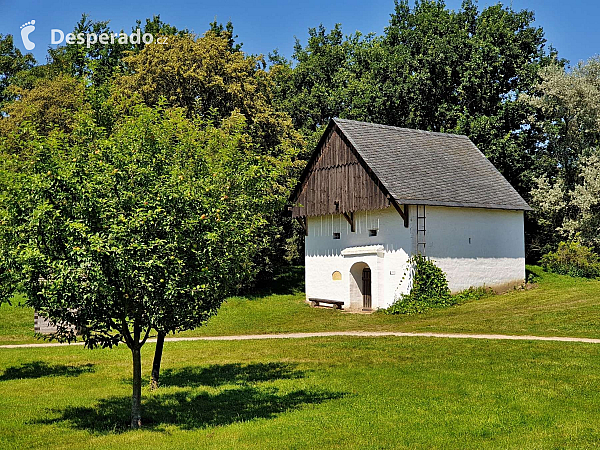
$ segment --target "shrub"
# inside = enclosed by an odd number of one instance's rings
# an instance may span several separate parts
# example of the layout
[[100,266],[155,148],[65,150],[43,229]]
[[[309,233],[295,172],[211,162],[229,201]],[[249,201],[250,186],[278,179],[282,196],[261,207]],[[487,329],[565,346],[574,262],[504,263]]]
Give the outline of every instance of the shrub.
[[583,245],[577,240],[567,242],[560,242],[558,248],[555,252],[550,252],[542,257],[541,263],[545,270],[554,273],[568,275],[574,277],[596,278],[600,276],[600,259],[590,248]]
[[491,291],[485,288],[471,288],[451,296],[445,273],[431,260],[422,255],[412,255],[409,261],[409,272],[411,273],[413,284],[409,295],[403,295],[392,304],[385,312],[389,314],[419,314],[433,308],[447,307],[464,302],[468,300],[476,300],[488,295]]
[[467,289],[459,292],[453,295],[452,296],[454,303],[452,304],[459,304],[463,303],[467,301],[476,300],[492,295],[493,295],[493,291],[491,288],[481,287],[470,287]]

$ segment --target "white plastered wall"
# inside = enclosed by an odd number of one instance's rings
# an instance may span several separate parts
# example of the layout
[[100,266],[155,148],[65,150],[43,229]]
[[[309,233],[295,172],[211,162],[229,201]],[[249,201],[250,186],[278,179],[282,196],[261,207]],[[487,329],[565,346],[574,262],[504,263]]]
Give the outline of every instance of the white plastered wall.
[[[372,309],[384,308],[392,304],[396,296],[407,290],[408,280],[401,281],[407,269],[407,260],[412,247],[411,227],[405,229],[402,218],[394,208],[354,213],[355,232],[351,231],[350,225],[342,215],[308,217],[308,234],[305,241],[305,274],[307,298],[316,298],[345,301],[344,309],[360,309],[363,305],[356,299],[355,282],[352,278],[351,269],[355,263],[366,263],[371,270],[371,283]],[[338,270],[342,275],[341,280],[333,280],[332,274]],[[377,229],[377,236],[369,236],[369,230]],[[340,233],[340,239],[333,239],[333,233]]]
[[426,206],[426,255],[434,260],[439,267],[447,274],[450,289],[454,292],[472,287],[487,286],[500,291],[524,282],[525,274],[524,220],[523,211],[500,210],[476,208],[455,208]]
[[[402,279],[407,271],[407,258],[416,251],[416,206],[412,205],[409,210],[409,228],[405,228],[397,211],[393,208],[355,213],[355,232],[351,232],[350,225],[341,214],[307,218],[308,232],[306,239],[305,265],[306,297],[345,301],[343,309],[359,309],[363,306],[356,298],[356,281],[352,280],[351,267],[357,263],[366,264],[371,269],[372,309],[385,308],[410,287],[408,277]],[[523,212],[474,208],[455,208],[426,206],[426,252],[447,275],[450,288],[454,292],[473,286],[487,286],[500,290],[522,283],[525,277]],[[341,273],[341,280],[334,280],[332,274],[337,271]],[[377,236],[369,236],[370,229],[377,229]],[[333,239],[333,232],[340,233],[340,239]]]

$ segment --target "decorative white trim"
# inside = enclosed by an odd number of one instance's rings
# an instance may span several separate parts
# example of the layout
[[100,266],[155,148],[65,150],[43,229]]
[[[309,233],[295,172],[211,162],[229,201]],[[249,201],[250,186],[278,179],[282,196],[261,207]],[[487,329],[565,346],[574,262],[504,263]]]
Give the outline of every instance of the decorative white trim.
[[372,246],[367,246],[349,247],[341,251],[341,255],[344,257],[352,256],[375,255],[379,257],[383,257],[385,253],[384,245],[370,245]]

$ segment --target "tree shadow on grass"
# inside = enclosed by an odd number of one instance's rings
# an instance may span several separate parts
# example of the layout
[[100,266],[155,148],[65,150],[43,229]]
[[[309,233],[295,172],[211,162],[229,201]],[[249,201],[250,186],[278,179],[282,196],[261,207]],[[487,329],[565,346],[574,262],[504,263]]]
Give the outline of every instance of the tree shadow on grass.
[[55,365],[50,365],[42,361],[33,361],[35,362],[26,363],[19,366],[13,366],[6,369],[0,376],[0,381],[4,381],[20,379],[33,379],[45,377],[60,376],[64,376],[71,377],[78,376],[84,373],[89,373],[94,371],[94,364],[88,364],[73,366],[59,364]]
[[[175,425],[186,430],[231,424],[261,418],[271,418],[282,413],[298,409],[305,405],[318,404],[343,397],[344,393],[300,390],[282,394],[275,388],[260,389],[253,386],[244,385],[234,389],[226,390],[216,393],[186,391],[153,395],[143,401],[142,423],[144,428],[161,432],[168,425]],[[36,423],[51,424],[65,421],[74,428],[97,433],[121,433],[127,431],[131,409],[131,397],[112,397],[100,400],[94,407],[69,407],[59,412],[59,418],[41,420]]]
[[259,363],[243,365],[238,363],[230,364],[211,365],[207,367],[187,367],[175,369],[167,369],[162,372],[160,376],[160,382],[161,386],[175,386],[186,387],[209,386],[214,387],[227,384],[242,384],[271,381],[281,379],[297,379],[303,377],[303,372],[295,369],[295,365],[287,363],[272,362],[268,363]]

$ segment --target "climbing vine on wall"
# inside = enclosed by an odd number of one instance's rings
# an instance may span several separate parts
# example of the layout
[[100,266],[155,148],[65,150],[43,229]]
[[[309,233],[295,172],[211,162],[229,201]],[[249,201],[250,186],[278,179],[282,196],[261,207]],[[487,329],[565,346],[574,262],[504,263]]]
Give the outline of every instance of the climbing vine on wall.
[[490,294],[490,290],[483,288],[470,288],[455,295],[451,295],[446,275],[432,260],[420,254],[415,254],[408,259],[408,269],[403,278],[411,276],[412,286],[409,294],[401,295],[385,312],[389,314],[418,314],[434,308],[451,306],[469,300],[475,300]]

